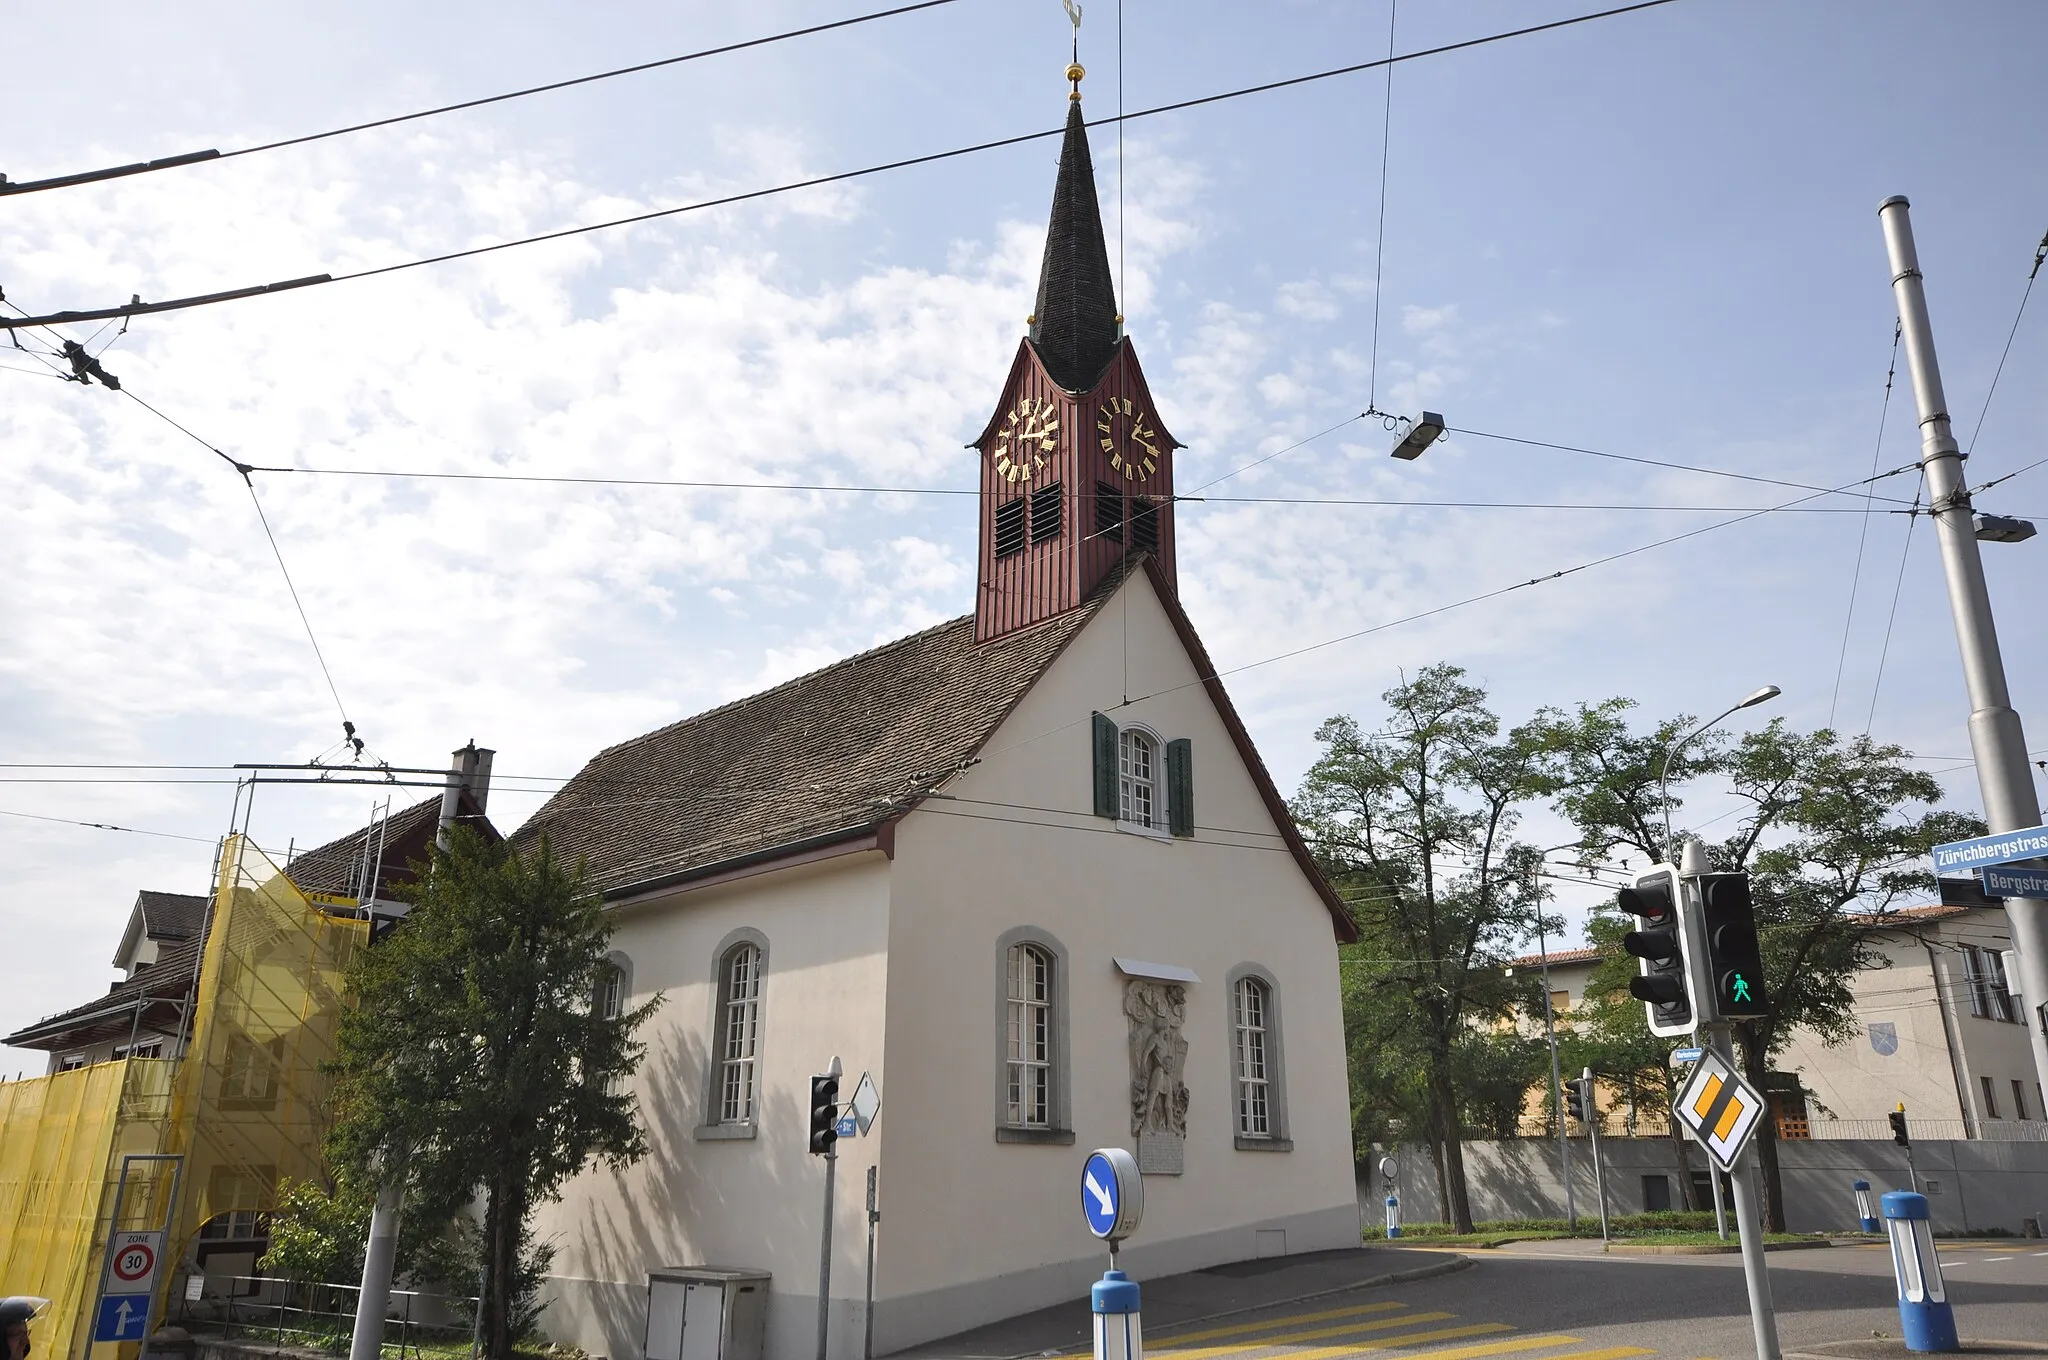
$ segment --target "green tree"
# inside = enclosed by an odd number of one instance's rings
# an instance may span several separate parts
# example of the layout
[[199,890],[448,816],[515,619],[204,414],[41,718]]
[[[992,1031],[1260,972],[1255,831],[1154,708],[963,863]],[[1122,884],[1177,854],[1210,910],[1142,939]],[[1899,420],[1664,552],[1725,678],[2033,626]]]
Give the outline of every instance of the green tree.
[[1537,745],[1521,730],[1501,736],[1499,720],[1486,708],[1486,695],[1455,666],[1435,665],[1382,695],[1388,713],[1381,729],[1368,733],[1350,716],[1331,717],[1315,733],[1323,748],[1293,804],[1312,848],[1352,903],[1371,960],[1370,985],[1389,991],[1411,1014],[1403,1034],[1415,1047],[1435,1141],[1442,1148],[1446,1212],[1462,1232],[1472,1224],[1460,1139],[1464,1105],[1458,1089],[1460,1046],[1472,1024],[1509,1013],[1515,987],[1502,968],[1509,948],[1532,932],[1541,902],[1540,852],[1515,838],[1519,807],[1544,790]]
[[[1733,743],[1716,733],[1700,741],[1671,770],[1671,783],[1679,788],[1711,777],[1743,804],[1735,832],[1705,847],[1714,869],[1750,872],[1771,1014],[1734,1025],[1744,1075],[1762,1091],[1771,1063],[1802,1027],[1829,1043],[1844,1043],[1857,1032],[1853,990],[1856,974],[1886,962],[1868,940],[1901,905],[1936,888],[1927,860],[1933,843],[1973,834],[1977,822],[1962,814],[1928,808],[1942,796],[1937,781],[1910,766],[1905,749],[1823,729],[1801,735],[1779,719]],[[1638,734],[1625,721],[1630,702],[1617,699],[1570,714],[1547,713],[1539,727],[1558,779],[1557,808],[1576,824],[1586,862],[1617,867],[1628,860],[1676,857],[1664,844],[1658,786],[1662,752],[1691,722],[1681,716]],[[1767,1222],[1771,1230],[1784,1230],[1783,1194],[1772,1121],[1760,1126]],[[1618,929],[1608,947],[1618,951]]]
[[[258,1267],[267,1274],[305,1283],[353,1285],[360,1281],[375,1191],[347,1181],[286,1181],[281,1187],[278,1207],[270,1215],[269,1246]],[[439,1222],[417,1211],[402,1218],[395,1273],[416,1284],[437,1288],[466,1297],[475,1287],[478,1264],[476,1231],[466,1216]]]
[[555,860],[546,843],[518,850],[459,828],[422,874],[415,907],[403,925],[378,947],[364,951],[349,980],[356,1004],[338,1026],[332,1160],[344,1181],[367,1186],[402,1166],[410,1213],[445,1223],[482,1196],[483,1348],[490,1360],[505,1360],[534,1312],[532,1300],[547,1259],[530,1236],[529,1214],[590,1162],[623,1167],[646,1153],[635,1100],[625,1083],[645,1053],[635,1034],[662,998],[620,1015],[606,1015],[598,1004],[612,922],[581,876]]

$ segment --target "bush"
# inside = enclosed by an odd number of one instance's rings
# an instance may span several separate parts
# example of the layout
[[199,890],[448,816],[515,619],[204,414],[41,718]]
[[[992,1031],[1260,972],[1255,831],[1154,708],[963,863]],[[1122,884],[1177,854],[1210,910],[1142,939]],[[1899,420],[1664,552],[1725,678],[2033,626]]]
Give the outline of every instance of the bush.
[[[1610,1217],[1610,1231],[1616,1236],[1633,1236],[1653,1233],[1705,1231],[1715,1228],[1712,1212],[1667,1212],[1621,1215]],[[1564,1234],[1571,1231],[1564,1218],[1525,1218],[1481,1221],[1474,1224],[1475,1233],[1535,1233]],[[1457,1235],[1450,1224],[1438,1222],[1403,1223],[1401,1240],[1453,1236]],[[1597,1213],[1579,1215],[1578,1232],[1588,1235],[1598,1234],[1599,1219]],[[1365,1227],[1365,1240],[1386,1240],[1384,1225],[1376,1223]]]

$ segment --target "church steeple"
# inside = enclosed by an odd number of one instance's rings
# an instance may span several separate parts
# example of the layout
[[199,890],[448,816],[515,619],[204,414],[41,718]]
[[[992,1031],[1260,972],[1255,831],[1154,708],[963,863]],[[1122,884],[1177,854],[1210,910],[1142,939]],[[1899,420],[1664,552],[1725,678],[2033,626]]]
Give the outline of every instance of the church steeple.
[[985,642],[1080,606],[1123,569],[1125,558],[1141,554],[1152,562],[1167,593],[1176,590],[1173,455],[1179,444],[1158,419],[1131,341],[1122,334],[1078,89],[1083,70],[1076,62],[1066,70],[1073,87],[1036,302],[992,418],[972,446],[981,458],[981,522],[976,638]]
[[1063,388],[1074,392],[1090,388],[1106,367],[1118,341],[1118,313],[1078,87],[1080,66],[1069,67],[1069,78],[1077,83],[1070,102],[1030,336],[1049,375]]

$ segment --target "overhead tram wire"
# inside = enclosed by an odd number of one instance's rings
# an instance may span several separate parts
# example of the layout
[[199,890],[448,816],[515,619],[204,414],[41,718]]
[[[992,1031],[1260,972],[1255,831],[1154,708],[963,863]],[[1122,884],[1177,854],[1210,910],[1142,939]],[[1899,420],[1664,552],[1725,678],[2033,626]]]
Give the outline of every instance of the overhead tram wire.
[[[1865,512],[1859,530],[1859,536],[1833,688],[1827,726],[1833,728],[1849,644],[1869,526],[1869,508],[1873,497],[1865,492]],[[1895,330],[1871,464],[1871,473],[1877,472],[1896,372],[1897,360],[1902,337],[1902,322],[1895,320]]]
[[[1826,489],[1812,484],[1733,471],[1614,453],[1582,447],[1466,428],[1446,426],[1447,432],[1510,443],[1580,454],[1598,458],[1790,489],[1821,491]],[[1876,497],[1903,505],[1909,503],[1902,498]]]
[[1389,59],[1386,67],[1377,217],[1371,346],[1369,367],[1367,408],[1359,418],[1380,413],[1376,405],[1377,360],[1379,348],[1382,306],[1382,288],[1389,157],[1391,141],[1391,110],[1393,66],[1398,0],[1389,0],[1388,40],[1387,44]]
[[718,46],[661,59],[354,124],[317,133],[299,135],[222,152],[210,149],[116,167],[12,184],[0,177],[0,197],[107,181],[192,165],[228,160],[438,116],[728,54],[952,4],[959,0],[921,0],[915,3]]
[[2044,262],[2048,262],[2048,233],[2045,233],[2039,245],[2017,310],[1971,435],[1970,442],[1964,451],[1964,459],[1968,458],[1983,430],[1984,422],[2025,311],[2035,282]]
[[[1221,668],[1191,680],[1127,700],[1116,708],[1123,708],[1216,679],[1287,660],[1560,579],[1771,514],[1782,513],[1820,495],[1841,494],[1871,482],[1920,470],[1916,461],[1837,488],[1824,488],[1781,505],[1761,508],[1534,577],[1232,667]],[[986,753],[990,757],[1056,735],[1091,719],[1077,719]]]
[[[1867,737],[1873,726],[1883,678],[1912,544],[1914,531],[1919,515],[1915,513],[1909,516],[1892,600],[1873,684],[1870,704],[1863,735]],[[1920,495],[1916,492],[1914,507],[1917,512]],[[1920,483],[1924,490],[1924,472]]]
[[[0,318],[0,329],[156,314],[335,283],[366,279],[547,242],[770,197],[1064,136],[1063,126],[894,160],[859,168],[538,234],[340,274],[322,274],[156,302],[67,311],[26,318]],[[1396,63],[1417,60],[1570,27],[1671,4],[1678,0],[1640,0],[1633,4],[1432,47],[1398,55],[1168,103],[1088,121],[1090,128],[1144,119],[1373,70]]]

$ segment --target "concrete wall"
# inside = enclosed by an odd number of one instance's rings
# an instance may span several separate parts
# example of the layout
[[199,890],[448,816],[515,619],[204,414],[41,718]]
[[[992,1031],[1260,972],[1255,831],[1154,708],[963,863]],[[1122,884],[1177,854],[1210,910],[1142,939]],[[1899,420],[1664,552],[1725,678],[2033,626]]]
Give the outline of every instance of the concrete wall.
[[[2036,1218],[2048,1230],[2048,1144],[1971,1141],[1916,1141],[1912,1152],[1938,1232],[1960,1232],[1997,1228],[2019,1233],[2026,1218]],[[1850,1182],[1867,1179],[1876,1192],[1910,1187],[1903,1148],[1888,1140],[1794,1140],[1778,1144],[1789,1229],[1798,1233],[1856,1228]],[[1559,1149],[1555,1139],[1465,1143],[1464,1156],[1475,1219],[1563,1217],[1564,1201]],[[1660,1139],[1602,1139],[1611,1214],[1644,1212],[1644,1175],[1669,1175],[1674,1208],[1686,1204],[1673,1143]],[[1405,1145],[1396,1150],[1403,1216],[1406,1221],[1443,1221],[1427,1146]],[[1598,1204],[1588,1139],[1570,1139],[1573,1192],[1580,1216],[1596,1216]],[[1374,1223],[1381,1219],[1384,1194],[1376,1177],[1358,1185],[1362,1209]],[[1689,1150],[1694,1170],[1705,1170],[1710,1163],[1696,1145]]]
[[[809,1079],[838,1054],[848,1074],[841,1091],[847,1099],[864,1068],[881,1078],[890,866],[876,851],[621,908],[612,947],[630,961],[630,1007],[662,992],[665,1002],[643,1031],[649,1050],[634,1084],[648,1132],[650,1156],[622,1172],[587,1170],[536,1215],[536,1234],[557,1244],[544,1325],[552,1338],[618,1360],[642,1355],[648,1270],[673,1264],[752,1267],[771,1271],[769,1354],[809,1356],[814,1341],[824,1163],[807,1152]],[[751,1139],[704,1139],[716,986],[713,976],[722,943],[741,928],[758,931],[768,942],[762,986],[756,1133]],[[884,1136],[880,1124],[872,1137],[839,1143],[834,1288],[857,1310],[864,1248],[863,1180]],[[838,1332],[852,1347],[859,1354],[859,1333],[841,1318]]]
[[[1186,1081],[1191,1095],[1184,1175],[1147,1177],[1144,1226],[1127,1253],[1132,1269],[1152,1273],[1356,1242],[1337,953],[1331,917],[1290,856],[1154,592],[1141,575],[1072,644],[989,742],[985,759],[899,827],[890,919],[889,1039],[877,1343],[883,1350],[1083,1295],[1103,1257],[1079,1221],[1077,1175],[1090,1147],[1132,1145],[1130,1058],[1117,956],[1192,968],[1201,980],[1188,988]],[[1072,1142],[997,1143],[1001,936],[1016,927],[1037,927],[1066,955]],[[1092,815],[1090,711],[1192,742],[1197,837],[1190,840],[1132,834]],[[1253,962],[1276,979],[1290,1151],[1248,1151],[1235,1147],[1229,972]],[[1154,695],[1119,710],[1123,695]]]

